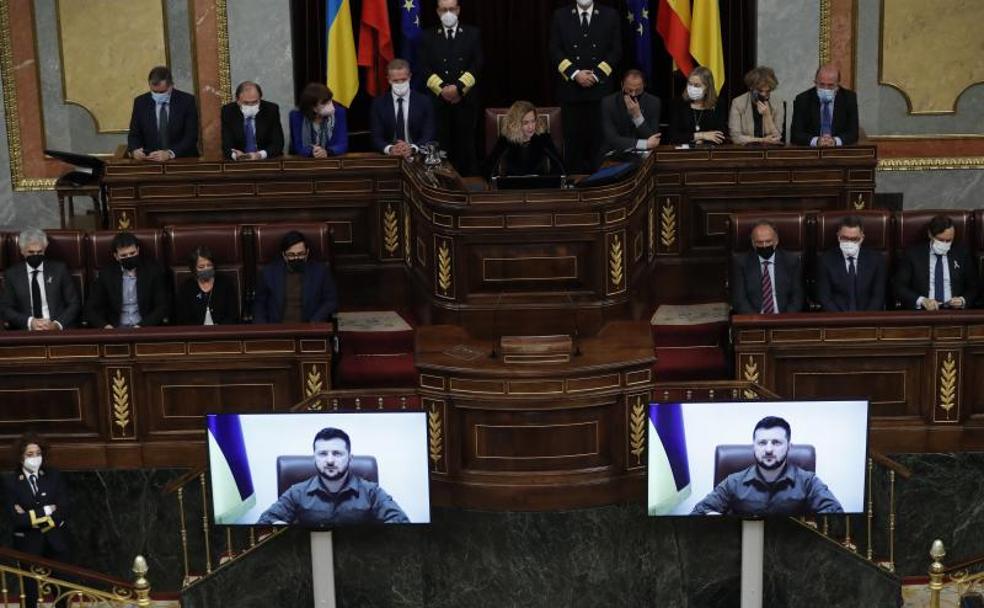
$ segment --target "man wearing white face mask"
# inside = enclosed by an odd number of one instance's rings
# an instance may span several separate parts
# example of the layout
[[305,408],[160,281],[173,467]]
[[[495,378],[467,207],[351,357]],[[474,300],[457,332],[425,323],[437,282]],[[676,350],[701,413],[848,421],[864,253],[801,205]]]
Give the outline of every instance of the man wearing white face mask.
[[[17,455],[17,462],[12,476],[5,476],[3,480],[7,517],[12,522],[13,534],[13,548],[26,553],[63,562],[69,562],[71,558],[70,542],[66,527],[69,511],[68,493],[60,472],[44,465],[46,446],[41,438],[32,434],[25,434],[18,441],[14,449]],[[24,578],[24,607],[33,608],[37,606],[37,584],[33,579]],[[55,606],[62,607],[68,602],[63,598]],[[63,576],[56,571],[55,576],[59,578]]]
[[402,59],[395,59],[386,67],[391,90],[373,100],[370,112],[370,133],[373,146],[376,150],[385,154],[408,158],[418,150],[418,146],[430,143],[435,140],[435,130],[433,108],[431,101],[424,94],[411,90],[410,83],[412,75],[408,61]]
[[834,64],[825,64],[818,69],[815,76],[815,86],[799,94],[794,101],[790,140],[792,144],[819,147],[829,147],[855,144],[859,137],[859,123],[856,93],[840,86],[840,71]]
[[597,153],[602,143],[601,112],[601,99],[614,90],[613,74],[621,58],[621,44],[620,19],[615,10],[590,0],[577,0],[574,5],[557,8],[553,14],[550,33],[549,53],[552,66],[557,72],[557,95],[562,108],[565,166],[574,173],[589,173],[594,170]]
[[437,9],[440,25],[425,32],[423,37],[420,58],[420,69],[427,77],[427,87],[433,95],[432,102],[434,106],[438,141],[459,173],[463,175],[475,175],[477,168],[475,137],[479,107],[477,80],[482,69],[481,36],[477,27],[461,24],[458,19],[460,11],[458,0],[438,0]]
[[165,162],[176,157],[198,157],[198,130],[199,118],[194,96],[174,88],[172,72],[166,67],[159,66],[152,69],[148,76],[149,91],[135,98],[127,137],[128,153],[136,160]]
[[861,218],[857,216],[845,216],[839,223],[837,233],[837,247],[828,248],[821,257],[818,267],[817,285],[818,301],[825,312],[846,312],[883,309],[886,290],[886,274],[884,258],[862,247],[864,236]]
[[257,83],[245,81],[237,86],[235,93],[236,101],[223,105],[221,112],[223,157],[236,161],[260,160],[278,157],[283,154],[284,144],[283,130],[281,125],[278,105],[262,99],[262,89]]
[[895,291],[904,308],[933,311],[944,308],[961,309],[976,306],[978,291],[978,277],[976,265],[964,247],[954,243],[956,232],[953,221],[949,217],[940,215],[932,218],[927,228],[928,243],[918,243],[907,248],[899,262],[894,278]]

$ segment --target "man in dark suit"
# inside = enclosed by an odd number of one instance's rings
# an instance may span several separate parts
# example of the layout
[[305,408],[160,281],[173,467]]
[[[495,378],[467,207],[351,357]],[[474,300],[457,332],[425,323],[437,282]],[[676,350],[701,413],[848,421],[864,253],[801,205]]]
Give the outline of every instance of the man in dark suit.
[[599,165],[607,154],[634,150],[642,152],[655,148],[660,142],[659,123],[661,104],[659,98],[646,92],[644,78],[641,71],[633,69],[628,71],[623,77],[621,90],[604,98],[601,103],[602,130],[604,139],[597,162]]
[[589,173],[593,171],[597,153],[601,143],[600,100],[613,89],[611,77],[621,57],[620,18],[614,9],[596,3],[592,0],[577,0],[576,5],[557,8],[552,17],[549,45],[550,60],[557,71],[558,98],[561,102],[564,139],[564,155],[567,168],[576,173]]
[[134,98],[128,137],[128,151],[134,159],[162,162],[178,157],[194,157],[199,155],[198,140],[199,116],[194,96],[174,88],[172,75],[168,67],[158,66],[151,70],[148,77],[150,91]]
[[235,93],[236,101],[224,105],[221,110],[222,144],[224,157],[236,161],[260,160],[282,156],[284,147],[284,136],[277,104],[263,100],[261,87],[254,82],[244,81],[237,86]]
[[791,143],[798,145],[807,145],[817,147],[829,147],[855,144],[859,137],[859,126],[857,96],[853,91],[840,86],[840,73],[838,68],[831,64],[825,64],[818,69],[815,76],[815,87],[801,93],[794,99],[793,116],[791,127]]
[[962,309],[976,306],[978,291],[978,277],[976,265],[965,247],[958,245],[954,246],[955,228],[951,219],[945,216],[936,216],[930,220],[927,232],[929,242],[916,244],[907,248],[899,262],[894,278],[895,293],[905,309],[922,309],[932,311],[942,309]]
[[97,279],[93,282],[90,296],[86,306],[86,320],[91,328],[101,328],[155,326],[163,324],[168,317],[170,299],[163,269],[156,261],[146,258],[140,254],[139,242],[132,233],[122,232],[114,237],[112,244],[113,256],[117,263],[100,268]]
[[63,329],[77,324],[81,306],[78,291],[65,264],[56,260],[44,259],[48,243],[45,233],[37,229],[28,229],[21,232],[18,238],[18,245],[24,261],[6,269],[2,296],[0,296],[0,317],[13,328],[37,331]]
[[309,260],[309,250],[305,238],[300,232],[290,231],[281,240],[281,258],[262,268],[258,275],[253,314],[255,323],[302,323],[327,321],[338,311],[336,287],[326,265]]
[[477,88],[477,78],[482,68],[481,37],[477,27],[461,25],[458,20],[460,9],[457,0],[438,0],[437,12],[442,24],[424,33],[420,68],[427,77],[427,87],[432,92],[437,126],[437,136],[442,148],[447,151],[449,159],[461,175],[474,175],[477,171],[475,135],[480,103]]
[[410,90],[411,72],[409,64],[406,60],[397,58],[390,62],[386,68],[391,89],[389,93],[381,95],[373,100],[370,113],[370,131],[373,148],[385,154],[408,157],[415,153],[420,145],[425,145],[435,140],[435,127],[433,106],[431,101],[426,95]]
[[822,254],[817,272],[817,284],[818,300],[823,310],[829,312],[845,312],[883,309],[887,284],[884,258],[862,247],[864,237],[862,221],[858,216],[845,216],[841,221],[837,231],[838,247],[829,249]]
[[[71,559],[70,541],[66,526],[69,515],[69,498],[63,479],[59,471],[44,466],[43,461],[47,449],[40,437],[26,433],[18,441],[14,449],[17,459],[13,474],[3,476],[6,517],[13,525],[13,549],[26,553],[66,563]],[[25,598],[24,607],[33,608],[37,607],[37,584],[33,579],[25,578],[23,590]],[[65,578],[65,573],[53,572],[54,578]],[[54,605],[63,608],[68,602],[63,599]]]
[[734,312],[740,314],[772,314],[801,311],[804,303],[804,293],[800,260],[796,256],[779,249],[779,237],[774,225],[766,220],[759,220],[750,232],[753,250],[735,258],[732,273],[732,300]]

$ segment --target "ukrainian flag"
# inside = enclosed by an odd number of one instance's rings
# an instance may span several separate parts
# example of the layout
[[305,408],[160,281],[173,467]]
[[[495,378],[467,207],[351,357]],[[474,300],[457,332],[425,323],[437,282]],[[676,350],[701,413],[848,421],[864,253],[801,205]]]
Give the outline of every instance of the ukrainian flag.
[[691,488],[689,464],[681,403],[672,404],[651,404],[649,412],[648,509],[649,515],[661,515],[670,514],[684,500],[690,496]]
[[239,415],[220,414],[207,416],[213,510],[216,524],[233,524],[256,504],[256,498]]
[[356,95],[359,87],[358,68],[349,0],[326,0],[327,8],[327,84],[333,93],[335,101],[348,108]]

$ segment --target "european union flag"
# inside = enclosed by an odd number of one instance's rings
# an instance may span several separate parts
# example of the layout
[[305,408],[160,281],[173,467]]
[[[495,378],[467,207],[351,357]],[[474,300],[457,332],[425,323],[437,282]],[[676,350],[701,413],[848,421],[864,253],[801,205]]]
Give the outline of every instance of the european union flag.
[[410,63],[412,72],[417,72],[417,51],[422,33],[420,15],[420,4],[422,0],[397,0],[401,5],[400,11],[401,16],[402,45],[399,55]]
[[632,36],[635,42],[636,60],[638,67],[645,75],[648,83],[652,74],[652,25],[650,19],[649,0],[627,0],[627,18]]

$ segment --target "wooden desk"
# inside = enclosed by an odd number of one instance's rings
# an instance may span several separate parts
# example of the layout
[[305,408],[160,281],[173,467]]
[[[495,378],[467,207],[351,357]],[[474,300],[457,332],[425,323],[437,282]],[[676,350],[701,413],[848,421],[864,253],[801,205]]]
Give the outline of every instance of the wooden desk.
[[69,468],[124,468],[198,466],[204,462],[203,415],[208,412],[235,411],[285,411],[305,397],[330,388],[331,324],[148,328],[133,330],[68,330],[61,332],[0,332],[0,431],[6,440],[30,427],[39,428],[57,447]]
[[934,313],[899,311],[878,313],[802,313],[773,316],[746,315],[734,316],[732,323],[735,342],[735,365],[738,378],[758,383],[782,397],[792,399],[820,399],[865,398],[871,401],[871,446],[885,453],[922,451],[941,452],[984,448],[984,311]]

